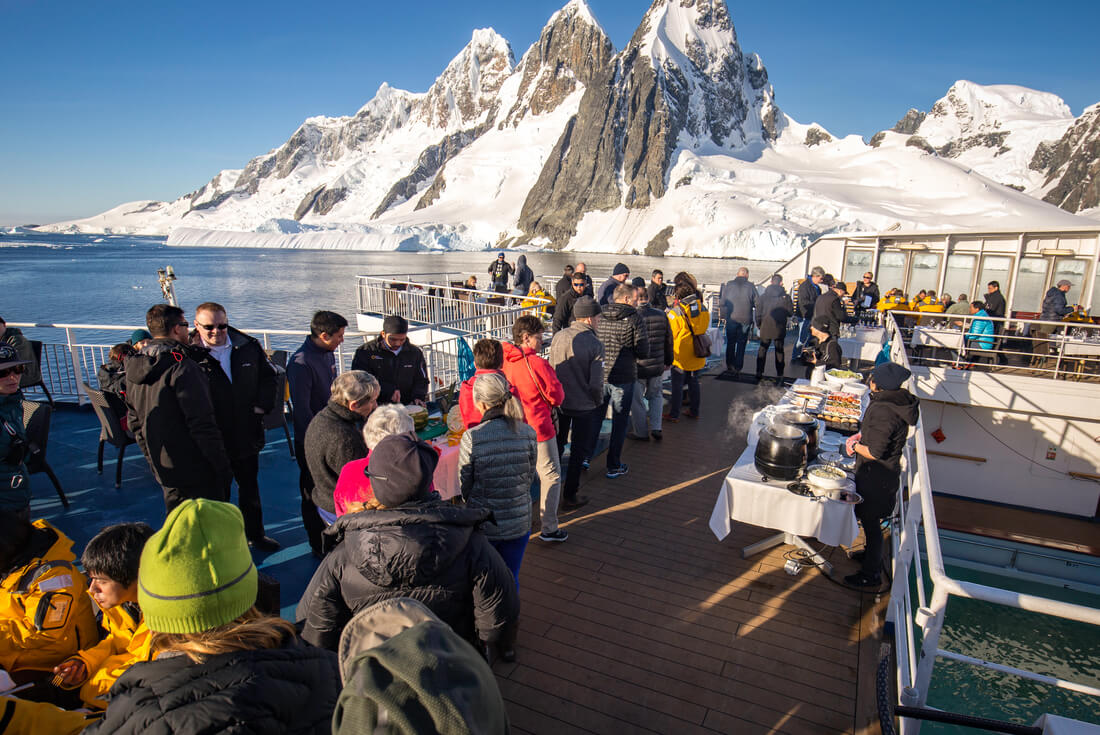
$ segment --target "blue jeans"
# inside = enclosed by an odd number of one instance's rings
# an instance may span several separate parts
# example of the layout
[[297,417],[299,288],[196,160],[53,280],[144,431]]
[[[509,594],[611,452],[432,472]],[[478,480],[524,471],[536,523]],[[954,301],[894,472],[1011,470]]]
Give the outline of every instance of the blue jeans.
[[[634,381],[624,384],[615,384],[605,383],[604,390],[604,411],[606,411],[606,406],[610,405],[612,412],[612,421],[609,446],[607,452],[607,469],[611,470],[621,466],[621,452],[625,441],[635,387]],[[596,445],[593,441],[593,452]]]
[[689,394],[690,410],[694,415],[699,416],[701,400],[701,392],[698,371],[684,371],[674,365],[671,369],[670,386],[671,391],[668,415],[673,418],[679,418],[684,383],[687,383]]
[[746,345],[751,331],[751,324],[744,324],[731,320],[726,321],[726,333],[727,339],[725,359],[727,369],[733,371],[740,372],[743,366]]
[[647,437],[650,431],[662,431],[661,421],[663,404],[662,383],[662,376],[658,375],[647,378],[641,378],[636,382],[631,410],[631,428],[635,435],[642,437]]
[[801,348],[806,345],[811,336],[810,329],[812,321],[812,317],[802,319],[795,349],[792,355],[792,360],[796,357],[801,357]]
[[519,588],[518,581],[518,576],[523,558],[529,539],[529,535],[525,534],[517,538],[500,541],[496,540],[490,540],[490,544],[496,549],[512,573],[516,584],[517,592]]

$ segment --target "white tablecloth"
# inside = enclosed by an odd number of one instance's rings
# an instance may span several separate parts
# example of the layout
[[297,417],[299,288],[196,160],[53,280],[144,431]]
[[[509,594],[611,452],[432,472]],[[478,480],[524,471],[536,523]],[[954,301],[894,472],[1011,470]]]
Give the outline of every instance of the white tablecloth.
[[857,338],[846,337],[837,340],[844,360],[855,359],[872,362],[877,358],[882,349],[882,342],[877,343],[864,341]]
[[963,349],[963,334],[962,330],[941,329],[918,327],[913,329],[913,334],[910,343],[912,347],[919,347],[923,346],[959,350]]
[[860,342],[873,344],[880,347],[885,341],[886,330],[881,327],[868,327],[856,326],[854,332],[854,334],[843,339],[851,339]]
[[1100,356],[1100,342],[1091,342],[1083,340],[1073,339],[1069,339],[1064,343],[1063,356],[1068,357],[1095,357]]
[[435,489],[443,499],[449,499],[460,495],[460,487],[458,466],[459,446],[448,446],[445,435],[432,443],[440,449],[441,455],[433,476]]
[[754,466],[756,439],[755,432],[750,432],[749,444],[725,478],[709,522],[712,531],[721,541],[730,533],[733,521],[774,529],[805,537],[811,537],[831,546],[850,546],[858,536],[859,530],[852,505],[823,499],[802,497],[789,492],[785,481],[762,482],[760,473]]

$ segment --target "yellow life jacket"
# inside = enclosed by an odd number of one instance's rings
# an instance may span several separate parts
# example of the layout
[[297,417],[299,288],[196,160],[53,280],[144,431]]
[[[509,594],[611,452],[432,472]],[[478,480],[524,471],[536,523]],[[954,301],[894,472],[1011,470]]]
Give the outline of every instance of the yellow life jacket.
[[25,554],[0,582],[0,666],[9,672],[21,670],[50,670],[82,648],[98,640],[96,625],[85,578],[75,567],[71,540],[43,519],[32,524],[35,528]]

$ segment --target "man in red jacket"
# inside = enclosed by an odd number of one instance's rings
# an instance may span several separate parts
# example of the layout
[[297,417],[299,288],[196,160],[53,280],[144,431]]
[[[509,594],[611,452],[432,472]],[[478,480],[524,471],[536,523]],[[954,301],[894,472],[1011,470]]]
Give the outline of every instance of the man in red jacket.
[[537,317],[526,315],[518,318],[513,327],[513,343],[505,343],[503,372],[517,393],[523,407],[526,421],[537,433],[537,470],[540,484],[541,540],[559,542],[565,541],[569,535],[558,527],[557,514],[561,489],[561,468],[552,409],[561,405],[565,397],[564,390],[549,362],[537,354],[542,348],[543,323]]

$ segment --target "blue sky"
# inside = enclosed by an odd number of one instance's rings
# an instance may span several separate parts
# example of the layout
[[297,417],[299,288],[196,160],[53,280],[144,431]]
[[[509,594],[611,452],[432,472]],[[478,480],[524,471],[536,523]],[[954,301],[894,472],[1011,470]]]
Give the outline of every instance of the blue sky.
[[[283,143],[306,116],[354,114],[383,82],[413,91],[424,91],[468,41],[473,28],[491,26],[511,42],[517,59],[536,38],[545,21],[566,0],[370,2],[207,1],[171,2],[0,0],[0,70],[0,224],[38,223],[91,215],[133,199],[173,199],[202,185],[221,169],[242,167],[248,159]],[[1100,3],[957,0],[908,4],[864,1],[763,3],[727,0],[742,48],[764,58],[781,109],[801,122],[817,121],[835,134],[869,135],[891,126],[910,106],[927,110],[956,79],[1027,86],[1061,95],[1076,114],[1100,99],[1100,67],[1095,52]],[[643,0],[588,0],[618,50],[624,46],[649,4]]]

